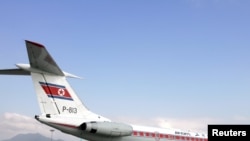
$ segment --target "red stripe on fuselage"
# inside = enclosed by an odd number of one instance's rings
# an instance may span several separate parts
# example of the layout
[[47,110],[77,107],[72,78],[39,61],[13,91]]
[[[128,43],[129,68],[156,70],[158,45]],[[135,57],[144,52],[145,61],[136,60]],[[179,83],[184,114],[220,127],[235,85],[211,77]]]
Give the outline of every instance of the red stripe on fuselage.
[[[136,131],[135,131],[134,130],[132,135],[135,136],[140,137],[144,137],[159,138],[165,138],[169,140],[180,140],[180,139],[184,141],[208,141],[207,138],[188,136],[182,136],[170,134],[157,133],[153,132]],[[157,134],[159,135],[156,135]]]
[[73,128],[78,128],[78,126],[67,124],[58,123],[50,122],[50,124],[53,124],[66,127]]

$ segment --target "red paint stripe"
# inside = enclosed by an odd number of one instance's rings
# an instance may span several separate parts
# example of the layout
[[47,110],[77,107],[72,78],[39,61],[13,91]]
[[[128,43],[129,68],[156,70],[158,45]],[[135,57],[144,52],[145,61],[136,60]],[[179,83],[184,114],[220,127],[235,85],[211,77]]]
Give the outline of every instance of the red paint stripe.
[[[183,136],[168,134],[164,134],[160,133],[158,137],[162,138],[171,139],[181,140],[190,141],[208,141],[208,139],[206,138],[197,137]],[[154,138],[156,137],[156,133],[148,132],[137,131],[133,131],[132,135],[134,136],[145,137],[150,137]]]
[[77,126],[68,124],[56,123],[51,123],[53,124],[60,125],[58,126],[63,126],[71,128],[79,128]]
[[133,131],[133,135],[136,136],[137,136],[137,131]]
[[49,88],[47,86],[43,85],[42,86],[42,87],[46,94],[49,94],[50,92]]

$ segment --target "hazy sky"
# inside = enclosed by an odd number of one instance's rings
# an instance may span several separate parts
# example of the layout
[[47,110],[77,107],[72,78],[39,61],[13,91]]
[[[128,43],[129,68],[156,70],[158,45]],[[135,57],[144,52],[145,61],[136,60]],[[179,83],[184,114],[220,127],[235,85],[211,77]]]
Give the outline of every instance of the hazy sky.
[[[28,63],[28,59],[24,40],[31,40],[45,45],[60,67],[66,71],[83,77],[86,79],[69,79],[70,83],[86,106],[93,111],[111,119],[138,124],[196,130],[206,132],[207,124],[215,123],[250,124],[249,102],[250,96],[250,26],[250,1],[244,0],[184,0],[180,1],[162,0],[155,1],[144,0],[116,1],[118,0],[94,1],[79,0],[75,1],[33,1],[29,0],[17,1],[9,0],[0,2],[0,68],[14,68],[16,63]],[[0,110],[0,131],[9,127],[8,123],[21,122],[13,119],[20,117],[31,118],[40,112],[30,76],[0,76],[1,99]],[[0,133],[0,138],[9,137],[20,131],[12,128],[11,132],[5,131]],[[27,128],[23,126],[23,131]]]

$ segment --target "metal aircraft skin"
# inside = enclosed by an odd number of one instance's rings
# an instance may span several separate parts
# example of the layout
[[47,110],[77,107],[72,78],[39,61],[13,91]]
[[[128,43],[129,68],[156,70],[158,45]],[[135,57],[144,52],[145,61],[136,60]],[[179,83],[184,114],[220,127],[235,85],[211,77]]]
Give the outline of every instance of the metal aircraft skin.
[[86,108],[67,81],[67,77],[79,78],[79,77],[61,70],[47,50],[44,45],[31,41],[25,40],[26,47],[29,60],[29,64],[16,64],[17,68],[13,69],[6,69],[0,70],[0,74],[11,75],[27,75],[31,76],[37,97],[41,113],[40,115],[36,115],[35,119],[42,123],[66,133],[86,140],[95,141],[158,141],[160,140],[165,141],[169,140],[184,141],[207,141],[207,135],[205,134],[174,129],[168,129],[133,125],[125,123],[116,122],[95,113]]

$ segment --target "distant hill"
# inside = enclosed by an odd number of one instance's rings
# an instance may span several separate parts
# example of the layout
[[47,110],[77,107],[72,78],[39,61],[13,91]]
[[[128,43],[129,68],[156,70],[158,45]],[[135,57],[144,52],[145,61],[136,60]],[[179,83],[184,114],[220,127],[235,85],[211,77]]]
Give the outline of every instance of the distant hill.
[[[30,133],[28,134],[20,134],[15,136],[11,138],[6,140],[1,140],[4,141],[51,141],[51,138],[49,138],[37,133]],[[58,139],[60,140],[52,140],[55,141],[64,141],[62,140]]]

